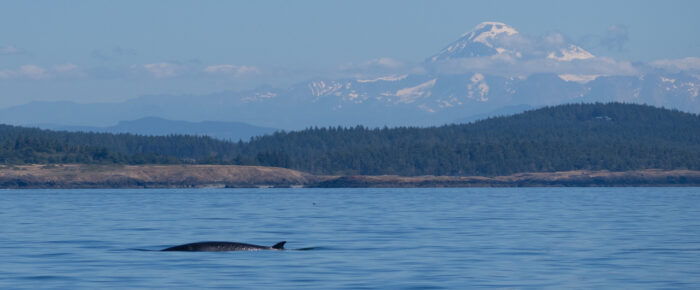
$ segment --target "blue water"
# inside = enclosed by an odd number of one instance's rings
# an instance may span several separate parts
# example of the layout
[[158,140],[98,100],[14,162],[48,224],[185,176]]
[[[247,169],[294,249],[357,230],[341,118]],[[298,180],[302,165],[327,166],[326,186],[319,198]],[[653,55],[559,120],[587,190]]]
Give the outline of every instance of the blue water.
[[[185,189],[117,190],[0,190],[0,288],[217,288],[383,288],[447,288],[482,287],[515,288],[700,288],[700,188],[504,188],[500,189]],[[205,240],[236,241],[267,245],[286,240],[288,248],[313,248],[305,251],[222,252],[215,253],[154,251],[174,245]]]

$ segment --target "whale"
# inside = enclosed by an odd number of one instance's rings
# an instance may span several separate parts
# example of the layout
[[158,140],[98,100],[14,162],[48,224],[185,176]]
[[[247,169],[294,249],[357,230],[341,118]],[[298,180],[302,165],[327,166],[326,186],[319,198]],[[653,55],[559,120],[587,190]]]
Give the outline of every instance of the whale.
[[206,241],[205,241],[203,242],[198,242],[185,244],[171,247],[161,250],[162,251],[179,251],[202,252],[213,252],[236,251],[248,251],[271,250],[284,250],[284,245],[286,241],[279,242],[272,246],[263,246],[251,244],[235,242]]

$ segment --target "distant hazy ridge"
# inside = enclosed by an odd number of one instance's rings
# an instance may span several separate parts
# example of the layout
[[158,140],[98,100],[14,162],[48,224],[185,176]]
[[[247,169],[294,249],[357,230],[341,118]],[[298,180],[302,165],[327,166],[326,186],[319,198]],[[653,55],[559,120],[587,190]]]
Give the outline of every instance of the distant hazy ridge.
[[121,121],[116,125],[104,127],[86,126],[69,126],[54,124],[38,124],[35,126],[44,129],[63,131],[81,132],[120,133],[127,133],[152,136],[183,135],[193,135],[208,136],[219,139],[236,142],[240,140],[246,141],[255,136],[260,136],[273,133],[277,129],[254,126],[245,123],[235,122],[217,122],[213,121],[191,122],[170,120],[154,117],[146,117],[140,119],[128,121]]

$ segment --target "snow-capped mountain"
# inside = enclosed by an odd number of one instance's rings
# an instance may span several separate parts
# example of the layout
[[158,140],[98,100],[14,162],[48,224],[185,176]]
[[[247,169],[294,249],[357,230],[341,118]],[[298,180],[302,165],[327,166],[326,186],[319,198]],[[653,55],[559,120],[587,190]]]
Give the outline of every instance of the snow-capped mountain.
[[511,50],[504,45],[503,39],[512,36],[517,35],[519,32],[515,29],[503,23],[497,22],[483,22],[476,27],[470,32],[463,34],[461,38],[447,46],[435,55],[431,56],[428,60],[430,62],[436,62],[458,58],[491,56],[505,53],[518,55],[522,56],[521,53]]
[[[572,102],[617,101],[644,103],[700,113],[700,74],[685,71],[670,72],[644,65],[633,65],[595,56],[581,47],[556,34],[539,38],[523,36],[514,28],[500,22],[483,22],[425,61],[425,73],[398,73],[369,78],[319,79],[301,83],[285,88],[265,88],[244,92],[230,92],[199,96],[151,96],[114,104],[35,103],[0,110],[0,122],[18,124],[56,123],[70,125],[110,125],[122,120],[130,120],[148,116],[190,121],[214,120],[244,122],[261,126],[288,129],[298,129],[310,126],[360,125],[377,126],[415,126],[438,125],[461,120],[470,120],[470,116],[487,116],[513,110]],[[442,70],[445,66],[458,69]]]
[[463,58],[486,57],[496,57],[518,59],[530,59],[540,57],[544,54],[549,59],[560,61],[568,61],[594,58],[595,56],[579,46],[566,42],[559,34],[542,40],[548,45],[542,46],[543,43],[533,43],[532,39],[521,37],[516,29],[500,22],[483,22],[467,33],[463,34],[461,38],[447,46],[438,53],[428,58],[425,62],[434,63]]

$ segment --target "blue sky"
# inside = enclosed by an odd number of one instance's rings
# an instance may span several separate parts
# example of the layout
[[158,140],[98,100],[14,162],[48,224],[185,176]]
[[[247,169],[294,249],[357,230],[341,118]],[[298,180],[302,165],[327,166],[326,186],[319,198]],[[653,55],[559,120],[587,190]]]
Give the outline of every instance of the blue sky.
[[118,101],[150,94],[203,94],[217,91],[247,89],[261,84],[284,85],[306,78],[326,75],[337,69],[384,57],[408,63],[419,63],[483,21],[500,21],[514,27],[524,34],[535,36],[557,33],[597,55],[632,62],[651,62],[661,59],[677,59],[700,56],[700,16],[700,1],[399,1],[6,1],[0,2],[0,108],[38,100],[90,102]]

